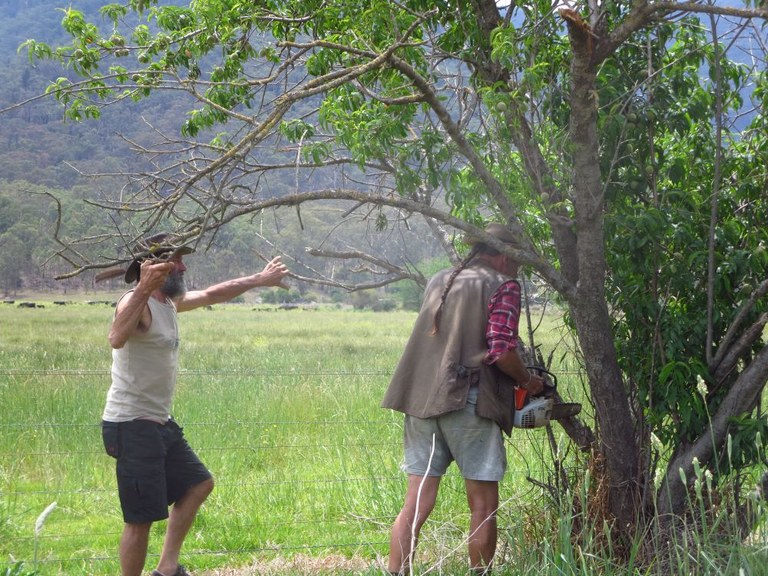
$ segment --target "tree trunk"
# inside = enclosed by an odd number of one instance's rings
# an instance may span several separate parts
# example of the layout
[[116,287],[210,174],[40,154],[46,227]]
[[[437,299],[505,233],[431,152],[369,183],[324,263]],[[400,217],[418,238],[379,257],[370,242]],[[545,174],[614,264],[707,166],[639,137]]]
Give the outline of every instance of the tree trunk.
[[578,272],[577,295],[570,303],[580,346],[584,357],[592,398],[595,404],[599,437],[599,445],[607,476],[609,508],[618,523],[617,528],[622,531],[630,529],[638,519],[640,503],[638,475],[639,457],[629,403],[617,359],[605,293],[606,270],[602,188],[599,159],[599,139],[597,129],[597,111],[596,70],[592,64],[592,40],[582,27],[569,26],[573,48],[570,135],[573,168],[572,195],[576,217]]
[[[702,465],[708,464],[719,450],[726,445],[730,419],[735,416],[749,412],[753,409],[768,377],[768,347],[764,347],[743,371],[735,382],[715,413],[711,418],[710,424],[697,441],[677,451],[670,460],[656,503],[657,513],[661,516],[683,514],[687,506],[688,484],[694,480],[693,460],[697,459]],[[680,476],[681,469],[688,483],[684,484]]]

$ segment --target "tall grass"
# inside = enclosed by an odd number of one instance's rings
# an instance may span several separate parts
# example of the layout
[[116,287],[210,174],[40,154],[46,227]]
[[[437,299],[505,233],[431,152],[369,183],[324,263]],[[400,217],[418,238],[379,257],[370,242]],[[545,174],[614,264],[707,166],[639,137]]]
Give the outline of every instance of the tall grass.
[[[182,552],[183,561],[201,575],[206,570],[300,556],[353,557],[362,561],[364,573],[379,574],[387,551],[390,525],[402,502],[406,481],[400,470],[402,417],[378,406],[416,315],[410,312],[377,313],[342,310],[276,310],[244,305],[225,305],[181,315],[182,346],[179,381],[173,412],[191,443],[216,478],[216,489],[201,511]],[[32,565],[34,557],[40,574],[118,574],[117,545],[122,523],[114,482],[114,463],[102,450],[99,423],[109,379],[110,351],[105,338],[113,310],[105,305],[79,304],[61,307],[47,303],[45,308],[23,309],[0,304],[0,404],[4,410],[0,430],[0,566]],[[509,471],[501,487],[499,574],[636,574],[635,568],[612,564],[603,525],[591,525],[573,510],[586,510],[593,491],[585,481],[574,482],[563,499],[555,501],[539,486],[552,483],[550,444],[544,431],[515,431],[508,445]],[[453,466],[441,485],[437,507],[421,535],[415,572],[461,573],[466,565],[467,510],[463,482]],[[721,567],[723,554],[707,542],[697,543],[696,564],[686,558],[691,542],[674,542],[670,548],[683,575],[710,554]],[[580,382],[567,355],[554,355],[562,395],[570,399],[581,399]],[[584,469],[587,463],[571,450],[556,426],[554,439],[569,470]],[[556,321],[550,320],[537,335],[546,355],[560,339]],[[740,566],[759,565],[760,546],[743,549],[731,543]],[[159,522],[152,530],[148,568],[156,561],[165,525]],[[39,531],[34,530],[37,517],[54,501],[58,502]],[[632,543],[639,557],[643,542]]]

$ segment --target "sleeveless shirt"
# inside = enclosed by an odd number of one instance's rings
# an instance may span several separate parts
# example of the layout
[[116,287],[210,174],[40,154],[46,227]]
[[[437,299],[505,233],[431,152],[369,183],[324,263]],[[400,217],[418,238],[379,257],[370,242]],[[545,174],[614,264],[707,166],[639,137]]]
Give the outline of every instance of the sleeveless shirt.
[[107,395],[106,405],[103,414],[103,420],[113,422],[122,422],[142,418],[164,422],[169,419],[173,393],[176,384],[179,338],[176,308],[170,301],[163,303],[151,297],[148,302],[152,318],[150,328],[146,333],[131,336],[122,348],[112,350],[112,383]]

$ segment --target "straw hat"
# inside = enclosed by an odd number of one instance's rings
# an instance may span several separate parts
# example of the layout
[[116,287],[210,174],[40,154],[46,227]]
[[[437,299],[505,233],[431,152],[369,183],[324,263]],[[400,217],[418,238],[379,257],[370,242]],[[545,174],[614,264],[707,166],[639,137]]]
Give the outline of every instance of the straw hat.
[[176,244],[178,238],[168,233],[158,233],[140,240],[135,247],[132,260],[127,268],[118,267],[109,269],[95,276],[95,283],[122,275],[126,283],[132,283],[138,280],[140,275],[141,262],[150,259],[156,259],[160,261],[170,260],[177,256],[189,254],[195,252],[192,247]]

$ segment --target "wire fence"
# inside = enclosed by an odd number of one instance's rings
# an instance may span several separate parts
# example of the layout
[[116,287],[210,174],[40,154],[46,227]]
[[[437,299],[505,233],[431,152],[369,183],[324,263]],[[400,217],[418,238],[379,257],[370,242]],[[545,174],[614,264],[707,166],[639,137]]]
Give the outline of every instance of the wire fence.
[[[258,389],[246,401],[255,405],[261,392],[273,400],[300,386],[304,392],[311,387],[318,405],[339,404],[345,400],[339,391],[357,386],[360,379],[384,382],[390,375],[379,371],[313,371],[287,374],[283,371],[181,370],[174,412],[192,446],[214,474],[217,488],[202,509],[183,555],[204,566],[247,562],[249,556],[329,552],[375,555],[385,550],[390,513],[365,513],[364,504],[382,486],[398,486],[402,481],[394,456],[400,448],[398,421],[384,410],[337,410],[322,417],[310,406],[283,411],[280,406],[258,410],[227,404],[228,409],[209,409],[213,397],[229,395],[246,380]],[[7,563],[21,561],[45,574],[105,574],[117,572],[117,544],[122,527],[114,477],[114,461],[102,451],[100,433],[100,415],[110,371],[101,369],[51,370],[10,370],[0,370],[0,397],[6,405],[0,428],[0,547]],[[39,514],[53,502],[58,503],[41,528],[34,529]],[[153,533],[149,562],[159,553],[160,534]],[[328,382],[333,381],[336,389],[327,394]],[[362,466],[353,466],[350,459],[357,459]]]
[[[387,371],[300,371],[181,370],[174,411],[191,445],[214,474],[217,486],[200,513],[182,551],[187,563],[200,567],[233,566],[275,556],[338,554],[366,558],[375,566],[387,552],[390,525],[402,502],[405,484],[399,466],[402,455],[402,416],[377,406],[391,373]],[[114,477],[114,462],[101,448],[100,416],[110,371],[102,369],[48,370],[0,370],[0,397],[5,405],[0,430],[0,550],[8,564],[20,561],[44,574],[109,574],[118,572],[117,546],[122,527]],[[461,526],[466,506],[462,483],[453,466],[441,485],[441,503],[432,514],[435,526]],[[158,557],[165,523],[153,527],[147,567]],[[41,526],[38,521],[40,513],[55,501],[57,506]]]

